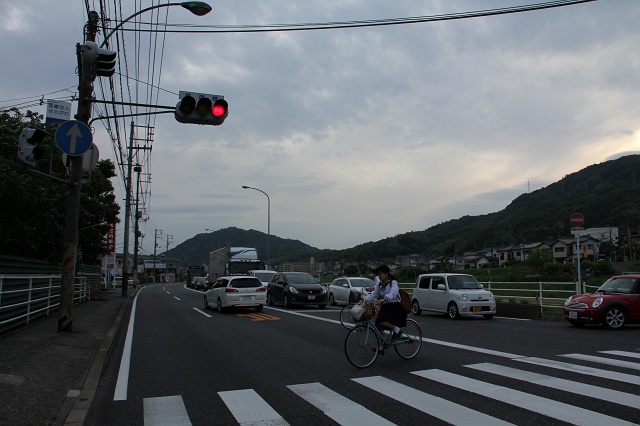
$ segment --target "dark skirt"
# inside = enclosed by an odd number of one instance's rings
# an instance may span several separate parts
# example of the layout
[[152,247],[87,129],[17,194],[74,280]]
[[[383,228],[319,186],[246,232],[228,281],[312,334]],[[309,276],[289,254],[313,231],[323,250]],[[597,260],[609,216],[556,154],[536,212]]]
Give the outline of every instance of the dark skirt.
[[406,327],[406,322],[407,316],[401,303],[397,302],[393,302],[391,303],[384,303],[381,307],[376,320],[378,323],[383,322],[389,322],[399,327]]

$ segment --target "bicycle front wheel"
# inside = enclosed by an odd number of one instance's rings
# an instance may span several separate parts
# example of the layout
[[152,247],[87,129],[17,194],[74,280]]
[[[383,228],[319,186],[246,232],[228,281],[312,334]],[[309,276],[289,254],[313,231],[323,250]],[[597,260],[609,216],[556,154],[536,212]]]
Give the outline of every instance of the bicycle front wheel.
[[411,319],[407,319],[406,325],[403,329],[404,337],[395,342],[394,346],[397,353],[402,359],[412,359],[419,353],[422,343],[422,330],[416,321]]
[[350,310],[354,307],[354,304],[351,304],[346,306],[340,311],[340,321],[342,325],[343,326],[348,329],[352,329],[356,326],[356,322],[350,314]]
[[345,341],[345,354],[350,363],[356,367],[361,368],[365,368],[371,365],[377,358],[380,345],[379,340],[375,332],[370,329],[368,325],[359,325],[350,330],[347,335]]

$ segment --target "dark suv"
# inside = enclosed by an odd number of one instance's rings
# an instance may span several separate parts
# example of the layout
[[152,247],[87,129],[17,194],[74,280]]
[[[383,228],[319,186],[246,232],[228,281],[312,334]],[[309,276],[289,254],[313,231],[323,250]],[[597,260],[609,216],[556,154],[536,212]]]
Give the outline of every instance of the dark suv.
[[282,303],[285,308],[295,305],[316,305],[321,309],[325,309],[327,302],[327,291],[325,287],[309,273],[299,272],[282,272],[274,275],[269,284],[267,292],[267,304],[272,305],[275,303]]

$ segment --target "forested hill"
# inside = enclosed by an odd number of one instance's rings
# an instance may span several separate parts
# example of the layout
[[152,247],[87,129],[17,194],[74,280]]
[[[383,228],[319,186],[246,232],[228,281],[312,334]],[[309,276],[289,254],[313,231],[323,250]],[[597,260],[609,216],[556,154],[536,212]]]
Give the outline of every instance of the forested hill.
[[452,255],[483,248],[550,240],[562,237],[571,238],[569,220],[571,213],[579,212],[585,216],[585,227],[618,226],[621,231],[638,227],[640,219],[640,187],[637,174],[640,169],[640,155],[628,155],[618,159],[596,164],[566,176],[559,181],[541,189],[519,196],[500,212],[477,216],[465,216],[433,226],[423,231],[410,232],[376,242],[366,243],[347,250],[323,250],[315,256],[319,260],[353,259],[383,259],[405,254]]
[[[636,170],[640,171],[640,155],[630,155],[591,166],[566,176],[559,181],[541,189],[519,196],[501,211],[480,216],[465,216],[433,226],[423,231],[409,232],[375,242],[368,242],[345,250],[320,250],[296,240],[284,239],[271,235],[270,248],[272,264],[276,265],[284,261],[307,261],[313,256],[316,261],[345,260],[349,261],[390,260],[399,255],[418,254],[429,256],[447,256],[484,248],[551,240],[571,237],[569,219],[572,213],[579,212],[585,216],[585,227],[618,226],[623,236],[627,229],[636,229],[640,221],[640,187]],[[262,258],[266,258],[266,234],[258,231],[227,228],[207,234],[200,234],[170,250],[169,256],[182,259],[187,263],[207,262],[209,251],[226,245],[256,247]]]

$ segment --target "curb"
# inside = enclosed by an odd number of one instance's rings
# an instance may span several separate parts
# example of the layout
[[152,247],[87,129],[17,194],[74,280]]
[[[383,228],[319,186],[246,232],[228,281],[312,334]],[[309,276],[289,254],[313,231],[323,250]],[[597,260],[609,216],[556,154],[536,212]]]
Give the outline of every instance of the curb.
[[97,390],[104,367],[109,359],[114,342],[119,333],[127,309],[130,304],[130,297],[129,300],[123,302],[116,317],[103,342],[95,355],[84,382],[83,386],[70,411],[64,423],[64,426],[83,426]]

